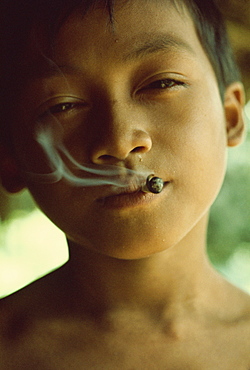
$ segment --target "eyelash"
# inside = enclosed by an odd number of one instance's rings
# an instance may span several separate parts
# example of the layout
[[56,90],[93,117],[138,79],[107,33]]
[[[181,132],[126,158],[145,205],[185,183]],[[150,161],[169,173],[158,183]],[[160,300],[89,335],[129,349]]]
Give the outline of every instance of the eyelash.
[[56,114],[65,112],[75,108],[78,105],[75,103],[66,102],[64,103],[57,104],[53,106],[48,109],[48,113],[52,114]]
[[[166,79],[162,79],[154,81],[150,83],[144,87],[143,87],[138,91],[151,90],[168,90],[177,89],[182,86],[187,86],[187,84],[186,83],[175,79],[167,78]],[[53,115],[69,112],[75,108],[79,105],[79,103],[69,102],[63,102],[50,107],[49,108],[42,116]]]
[[179,87],[180,86],[187,86],[187,84],[185,82],[174,79],[168,78],[166,79],[162,79],[155,81],[154,81],[151,83],[150,83],[141,89],[142,90],[158,89],[161,90],[174,89]]

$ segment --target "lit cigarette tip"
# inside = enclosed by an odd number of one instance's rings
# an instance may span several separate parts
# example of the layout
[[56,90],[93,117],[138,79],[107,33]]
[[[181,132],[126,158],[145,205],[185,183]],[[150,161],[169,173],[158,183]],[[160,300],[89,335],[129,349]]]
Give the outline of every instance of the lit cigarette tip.
[[149,175],[147,178],[146,183],[142,188],[142,191],[145,192],[150,192],[155,194],[159,194],[163,189],[164,185],[164,181],[160,178],[153,175]]

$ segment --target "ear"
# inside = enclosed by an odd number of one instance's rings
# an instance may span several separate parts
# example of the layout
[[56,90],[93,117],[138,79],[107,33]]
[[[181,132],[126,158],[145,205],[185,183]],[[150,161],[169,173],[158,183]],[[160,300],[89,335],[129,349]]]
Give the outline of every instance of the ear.
[[227,133],[228,145],[231,147],[239,145],[242,141],[244,137],[245,128],[244,115],[244,110],[243,110],[245,102],[245,95],[243,85],[239,82],[235,82],[228,86],[225,92],[224,101],[224,108],[225,112]]
[[16,193],[24,189],[25,188],[25,184],[15,159],[5,145],[0,144],[0,177],[2,184],[2,185],[6,191],[12,193]]

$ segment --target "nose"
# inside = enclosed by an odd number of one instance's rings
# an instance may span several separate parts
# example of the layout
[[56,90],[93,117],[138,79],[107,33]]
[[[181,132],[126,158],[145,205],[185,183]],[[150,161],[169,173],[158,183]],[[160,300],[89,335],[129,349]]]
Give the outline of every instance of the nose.
[[152,140],[146,128],[146,122],[147,120],[145,116],[135,108],[130,106],[113,101],[110,108],[106,105],[104,113],[98,115],[99,117],[98,134],[97,132],[95,143],[92,149],[92,162],[96,164],[115,164],[122,161],[131,160],[137,156],[149,152],[152,146]]

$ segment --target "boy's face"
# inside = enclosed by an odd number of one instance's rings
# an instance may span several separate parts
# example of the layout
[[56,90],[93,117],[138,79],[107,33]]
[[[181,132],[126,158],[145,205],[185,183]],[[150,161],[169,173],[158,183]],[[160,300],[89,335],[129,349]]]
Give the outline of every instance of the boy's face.
[[[63,141],[69,151],[78,162],[87,164],[114,165],[135,170],[153,171],[166,182],[162,193],[155,195],[138,192],[112,197],[114,191],[108,186],[89,187],[85,188],[72,186],[63,180],[53,184],[41,184],[27,180],[28,187],[42,210],[74,241],[85,246],[119,258],[140,258],[170,247],[184,238],[208,211],[220,188],[224,174],[227,139],[224,108],[220,98],[217,82],[213,70],[197,37],[193,23],[187,12],[180,12],[169,2],[152,1],[148,2],[137,0],[116,7],[113,29],[103,8],[98,8],[84,16],[74,14],[61,29],[56,41],[51,61],[42,56],[39,75],[29,80],[21,96],[13,129],[16,139],[17,154],[29,172],[44,173],[51,171],[46,159],[33,137],[38,120],[46,126],[58,121],[63,129]],[[55,118],[50,120],[52,114]]]

